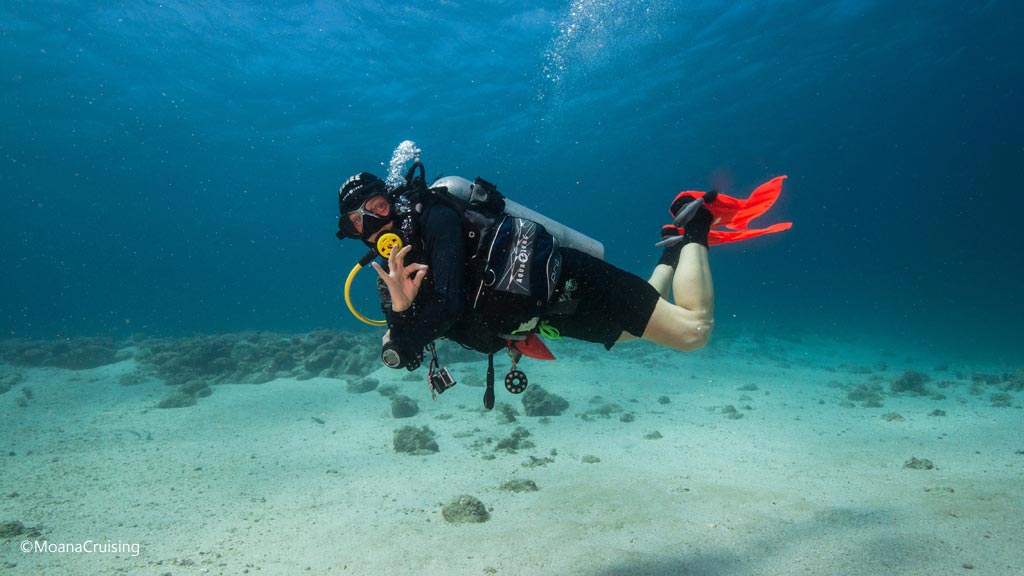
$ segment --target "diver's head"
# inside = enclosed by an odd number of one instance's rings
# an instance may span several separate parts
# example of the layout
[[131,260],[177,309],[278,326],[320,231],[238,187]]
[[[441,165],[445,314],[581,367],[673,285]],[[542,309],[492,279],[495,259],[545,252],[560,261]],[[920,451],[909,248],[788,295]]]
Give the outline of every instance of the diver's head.
[[361,172],[348,179],[339,189],[339,208],[340,212],[338,237],[360,239],[371,246],[377,236],[382,230],[391,228],[393,224],[394,214],[391,198],[384,181],[371,173]]

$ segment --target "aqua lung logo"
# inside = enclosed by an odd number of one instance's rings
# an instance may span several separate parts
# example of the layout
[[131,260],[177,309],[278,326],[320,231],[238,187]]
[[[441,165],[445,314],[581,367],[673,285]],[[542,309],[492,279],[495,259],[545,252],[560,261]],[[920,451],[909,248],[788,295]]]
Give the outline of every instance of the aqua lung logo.
[[509,251],[509,255],[500,285],[503,290],[514,293],[526,295],[530,293],[529,287],[530,281],[529,266],[533,253],[533,243],[537,224],[517,217],[515,221],[516,229]]

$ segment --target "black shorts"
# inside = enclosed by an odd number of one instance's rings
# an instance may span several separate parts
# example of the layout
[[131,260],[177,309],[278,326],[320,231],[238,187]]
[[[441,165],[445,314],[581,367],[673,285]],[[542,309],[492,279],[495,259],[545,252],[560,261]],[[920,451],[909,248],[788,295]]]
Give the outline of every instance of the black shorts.
[[[603,344],[609,350],[624,331],[641,338],[660,297],[655,288],[642,278],[578,250],[562,247],[562,271],[558,286],[552,296],[551,314],[543,314],[541,318],[558,329],[563,336]],[[566,305],[559,303],[566,300],[576,301],[575,309],[570,312],[558,309]]]

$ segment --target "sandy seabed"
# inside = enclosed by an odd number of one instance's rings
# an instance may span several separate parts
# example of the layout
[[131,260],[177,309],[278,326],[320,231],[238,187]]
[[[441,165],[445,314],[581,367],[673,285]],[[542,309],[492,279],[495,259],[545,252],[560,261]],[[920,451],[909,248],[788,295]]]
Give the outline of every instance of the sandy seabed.
[[[1019,374],[1012,366],[975,366],[857,343],[734,338],[687,356],[642,344],[623,344],[611,352],[583,343],[552,343],[557,362],[523,361],[531,382],[570,401],[561,416],[530,417],[500,383],[508,361],[500,358],[497,397],[519,412],[514,423],[481,408],[483,361],[450,365],[460,383],[433,402],[423,379],[381,367],[369,376],[418,401],[419,414],[398,420],[380,390],[356,394],[337,378],[279,379],[261,384],[220,384],[190,408],[157,409],[169,386],[155,376],[126,387],[123,376],[139,370],[134,357],[89,370],[0,366],[19,373],[19,383],[0,396],[0,522],[20,522],[26,531],[0,540],[0,574],[187,574],[718,575],[862,575],[1024,574],[1024,412],[1019,391],[1000,392],[978,375]],[[405,425],[426,426],[436,435],[439,452],[417,456],[394,451],[394,432]],[[484,523],[451,524],[442,517],[442,504],[467,493],[481,500],[490,512]],[[909,369],[927,375],[927,395],[892,394],[892,385]],[[516,451],[495,449],[517,429],[530,442]],[[511,492],[501,486],[512,479],[533,480],[538,491]],[[25,542],[70,545],[71,550],[22,552]],[[878,390],[882,406],[866,406],[853,391]],[[81,550],[90,543],[120,551]],[[905,467],[913,457],[932,466]]]

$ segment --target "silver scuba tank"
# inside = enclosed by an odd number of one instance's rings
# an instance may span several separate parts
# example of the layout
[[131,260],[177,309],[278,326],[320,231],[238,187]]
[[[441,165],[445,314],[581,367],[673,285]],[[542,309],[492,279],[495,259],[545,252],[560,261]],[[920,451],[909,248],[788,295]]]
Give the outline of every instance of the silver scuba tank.
[[[520,204],[505,197],[505,211],[510,215],[532,221],[542,225],[551,235],[558,239],[560,246],[576,249],[603,260],[604,252],[604,247],[602,243]],[[465,178],[458,176],[445,176],[435,181],[430,187],[444,186],[452,194],[467,201],[471,201],[482,193],[472,182]]]

